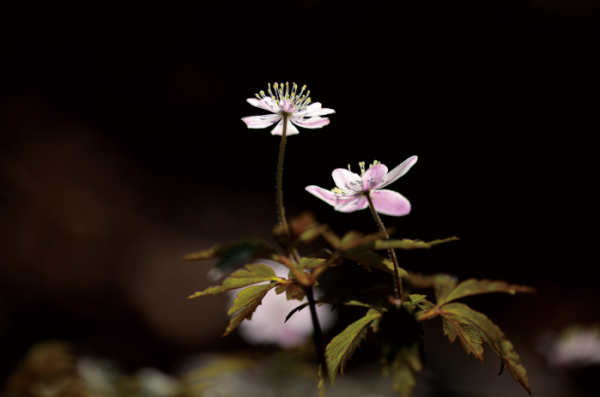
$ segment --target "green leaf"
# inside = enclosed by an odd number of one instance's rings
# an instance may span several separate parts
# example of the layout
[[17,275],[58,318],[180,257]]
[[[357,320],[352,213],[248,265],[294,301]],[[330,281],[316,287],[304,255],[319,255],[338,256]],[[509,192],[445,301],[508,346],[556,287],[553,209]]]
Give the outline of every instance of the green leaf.
[[233,316],[230,321],[230,323],[223,336],[225,336],[232,332],[245,319],[250,320],[253,313],[269,290],[276,286],[278,283],[269,283],[271,284],[260,285],[249,287],[241,291],[233,303],[227,314]]
[[463,317],[450,314],[442,314],[444,335],[448,336],[450,342],[454,342],[458,336],[462,346],[468,354],[472,353],[477,358],[483,362],[483,354],[484,350],[482,345],[483,341],[478,329],[473,326],[470,322],[465,320]]
[[370,309],[365,316],[350,325],[343,331],[331,340],[326,349],[325,355],[329,374],[332,384],[334,383],[338,370],[343,374],[344,369],[347,362],[351,357],[353,353],[365,337],[368,330],[368,326],[375,320],[381,317],[382,313],[374,309]]
[[392,386],[393,390],[398,392],[401,397],[409,397],[416,385],[416,380],[415,373],[419,372],[423,369],[423,365],[421,361],[418,345],[416,344],[410,347],[403,347],[391,363],[385,363],[383,367],[383,376],[392,376],[393,381]]
[[285,284],[281,284],[276,287],[275,292],[278,294],[285,292],[287,300],[295,300],[302,301],[305,296],[305,292],[303,288],[295,284],[291,283],[287,283]]
[[390,249],[402,249],[406,250],[419,249],[428,249],[435,245],[436,245],[452,241],[456,241],[460,239],[455,236],[443,239],[437,239],[429,242],[425,242],[417,240],[404,239],[396,240],[379,240],[374,242],[373,249],[377,250]]
[[206,259],[221,258],[216,267],[211,270],[208,275],[210,279],[216,280],[257,258],[272,259],[278,260],[278,254],[276,250],[262,240],[256,239],[250,239],[226,244],[218,244],[207,250],[189,254],[183,257],[184,261],[204,260]]
[[488,279],[480,280],[472,278],[462,282],[449,291],[445,290],[442,294],[437,294],[437,304],[441,306],[442,304],[468,296],[489,293],[502,293],[515,294],[516,292],[527,293],[531,293],[535,292],[535,289],[530,287],[513,284],[509,284],[504,281],[492,281]]
[[272,268],[263,264],[252,264],[245,267],[246,270],[241,269],[231,274],[228,278],[224,280],[221,286],[210,287],[203,291],[197,292],[187,298],[189,299],[202,296],[212,295],[255,284],[266,281],[277,281],[281,282],[287,280],[277,277]]
[[415,294],[411,294],[407,296],[402,304],[406,309],[413,310],[418,307],[419,302],[422,302],[426,297],[426,295]]
[[326,259],[319,258],[313,257],[302,257],[300,260],[300,267],[303,269],[311,269],[321,265],[326,262]]
[[[523,386],[531,396],[531,390],[525,368],[520,363],[520,358],[514,349],[510,341],[507,340],[503,332],[486,316],[482,313],[478,312],[461,303],[451,303],[443,305],[438,311],[444,320],[444,329],[452,342],[458,336],[465,349],[468,353],[472,353],[483,361],[483,357],[476,354],[478,342],[473,332],[475,330],[479,331],[480,340],[485,341],[490,347],[492,351],[502,359],[503,364],[509,371],[515,380]],[[466,344],[460,338],[465,338]]]

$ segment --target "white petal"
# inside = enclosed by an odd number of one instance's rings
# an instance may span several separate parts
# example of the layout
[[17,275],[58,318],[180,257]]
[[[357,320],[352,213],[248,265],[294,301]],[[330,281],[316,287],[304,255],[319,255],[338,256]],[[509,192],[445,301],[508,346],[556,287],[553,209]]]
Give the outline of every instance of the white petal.
[[[299,133],[298,129],[292,124],[289,118],[288,117],[287,123],[286,136],[294,135]],[[272,135],[277,135],[281,136],[283,133],[283,120],[280,120],[276,127],[271,131]]]
[[403,196],[397,192],[389,190],[378,190],[370,192],[371,198],[376,211],[382,214],[394,216],[402,216],[408,214],[411,209],[411,203]]
[[294,114],[297,116],[304,117],[322,116],[323,115],[336,113],[333,109],[323,108],[322,107],[321,103],[316,102],[308,106],[303,110]]
[[271,97],[265,97],[261,99],[260,100],[256,98],[248,98],[247,101],[249,103],[253,106],[269,111],[273,113],[277,113],[280,111],[279,107]]
[[297,118],[293,114],[290,119],[295,124],[301,127],[312,129],[319,128],[329,124],[330,120],[328,118],[314,117],[306,119]]
[[357,192],[362,192],[362,182],[361,177],[357,174],[350,171],[342,168],[338,168],[332,172],[332,176],[335,182],[337,187],[343,190]]
[[264,128],[270,126],[281,118],[281,116],[277,114],[272,115],[258,116],[252,116],[241,118],[247,124],[248,128],[256,129],[257,128]]
[[357,196],[353,195],[346,195],[336,194],[328,190],[319,187],[314,185],[312,185],[305,188],[305,190],[309,192],[319,198],[331,205],[336,206],[340,206],[346,204],[355,200]]
[[387,175],[381,184],[377,188],[385,187],[398,179],[406,173],[417,161],[418,157],[416,156],[412,156],[403,162],[387,174]]
[[386,166],[382,164],[379,164],[369,168],[362,177],[363,190],[370,190],[381,184],[384,179],[386,175],[388,170]]
[[368,207],[368,201],[366,197],[361,195],[362,196],[356,196],[356,199],[349,203],[334,207],[338,211],[347,213],[352,212],[359,210],[361,210]]

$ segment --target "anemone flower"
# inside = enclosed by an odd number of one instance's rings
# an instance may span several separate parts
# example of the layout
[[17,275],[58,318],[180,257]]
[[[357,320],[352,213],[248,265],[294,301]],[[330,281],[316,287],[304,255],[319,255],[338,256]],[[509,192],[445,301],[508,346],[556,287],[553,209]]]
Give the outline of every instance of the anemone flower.
[[332,175],[337,187],[330,191],[313,185],[306,187],[307,191],[331,205],[339,212],[352,212],[367,208],[369,204],[368,196],[371,198],[375,211],[382,214],[396,216],[400,216],[408,214],[411,208],[410,202],[398,192],[382,189],[404,175],[417,162],[417,156],[412,156],[399,165],[390,172],[386,166],[376,160],[365,172],[365,162],[359,163],[361,170],[361,175],[352,172],[348,169],[339,168],[334,170]]
[[319,116],[335,113],[334,109],[323,108],[319,102],[312,103],[309,96],[310,90],[304,95],[306,85],[302,87],[301,92],[297,94],[298,86],[292,82],[291,94],[289,85],[286,81],[285,88],[283,84],[274,83],[272,92],[270,82],[268,86],[268,96],[261,90],[260,94],[256,94],[256,98],[248,98],[247,101],[254,106],[271,112],[272,114],[260,116],[251,116],[242,118],[249,128],[253,129],[264,128],[268,127],[278,122],[275,128],[271,131],[272,135],[283,135],[283,119],[287,114],[287,120],[286,135],[294,135],[300,133],[295,126],[312,129],[320,128],[330,123],[328,118]]

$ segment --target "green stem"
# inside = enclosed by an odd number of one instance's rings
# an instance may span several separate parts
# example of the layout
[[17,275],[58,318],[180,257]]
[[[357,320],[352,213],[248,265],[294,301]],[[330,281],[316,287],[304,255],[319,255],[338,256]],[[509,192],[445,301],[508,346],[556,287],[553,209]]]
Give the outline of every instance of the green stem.
[[[389,249],[388,251],[390,258],[394,265],[394,287],[395,299],[400,300],[403,294],[401,281],[399,277],[399,266],[397,258],[394,249]],[[389,239],[389,235],[388,235],[382,222],[377,212],[376,211],[370,196],[370,192],[367,191],[365,195],[367,198],[371,212],[378,226],[380,231],[384,234],[387,239]]]
[[285,216],[283,201],[282,178],[283,180],[283,169],[284,157],[286,141],[287,127],[287,123],[289,115],[284,113],[283,116],[283,129],[282,136],[280,144],[279,156],[277,168],[276,181],[276,199],[278,210],[278,217],[286,235],[290,236],[289,228]]

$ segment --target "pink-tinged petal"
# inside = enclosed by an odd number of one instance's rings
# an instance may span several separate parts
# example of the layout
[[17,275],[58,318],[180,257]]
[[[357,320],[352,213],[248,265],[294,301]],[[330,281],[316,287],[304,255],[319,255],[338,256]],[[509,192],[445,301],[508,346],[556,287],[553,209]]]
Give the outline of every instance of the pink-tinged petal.
[[329,190],[324,189],[314,185],[312,185],[305,188],[305,190],[333,206],[341,206],[357,199],[357,195],[346,195],[336,194]]
[[412,156],[403,162],[388,173],[381,185],[376,188],[384,187],[390,184],[395,181],[408,172],[411,167],[417,162],[418,156]]
[[388,171],[387,167],[383,164],[379,164],[369,168],[362,177],[363,190],[370,190],[381,184],[385,177]]
[[280,103],[280,107],[281,111],[286,112],[291,114],[291,113],[295,112],[296,109],[292,101],[287,99],[282,99]]
[[368,207],[368,199],[364,196],[355,196],[354,200],[348,203],[334,207],[338,211],[348,213],[364,209]]
[[253,106],[269,111],[273,113],[278,113],[279,111],[279,107],[271,97],[265,97],[261,99],[260,100],[256,98],[248,98],[247,101],[249,103]]
[[332,109],[324,108],[323,110],[321,103],[316,102],[308,106],[303,110],[298,112],[294,115],[304,117],[323,116],[321,115],[332,114],[336,112]]
[[[289,118],[288,117],[287,124],[286,136],[294,135],[299,133],[298,129],[292,124]],[[271,134],[273,135],[277,135],[281,136],[283,133],[283,120],[280,120],[276,127],[272,130]]]
[[332,172],[332,176],[335,182],[337,187],[343,190],[357,192],[362,192],[362,182],[361,177],[357,174],[350,171],[342,168],[338,168]]
[[274,115],[256,116],[252,116],[241,118],[247,124],[248,128],[256,129],[257,128],[264,128],[269,126],[273,124],[278,121],[282,117],[278,114],[272,114]]
[[394,216],[402,216],[408,214],[411,209],[411,203],[403,196],[397,192],[389,190],[375,190],[370,193],[375,209],[378,213]]
[[314,117],[307,119],[302,119],[295,116],[297,115],[291,115],[291,121],[295,124],[301,127],[311,129],[320,128],[324,126],[329,124],[330,120],[328,118]]

